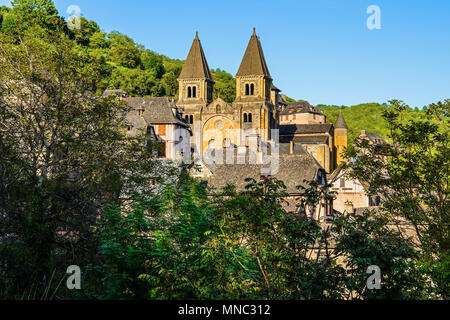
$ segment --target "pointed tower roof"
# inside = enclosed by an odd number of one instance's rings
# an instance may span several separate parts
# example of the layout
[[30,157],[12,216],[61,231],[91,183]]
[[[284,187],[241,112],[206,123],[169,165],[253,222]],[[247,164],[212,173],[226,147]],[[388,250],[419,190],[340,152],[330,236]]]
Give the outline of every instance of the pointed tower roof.
[[260,40],[257,36],[254,27],[253,32],[242,61],[239,69],[236,75],[237,77],[239,76],[260,75],[268,77],[271,77],[268,69],[262,48]]
[[335,128],[339,128],[348,129],[348,127],[344,118],[344,115],[343,117],[342,111],[340,111],[339,116],[335,124]]
[[198,36],[198,32],[196,32],[196,35],[188,55],[179,77],[179,79],[191,79],[195,78],[206,79],[213,81],[209,67],[200,41]]

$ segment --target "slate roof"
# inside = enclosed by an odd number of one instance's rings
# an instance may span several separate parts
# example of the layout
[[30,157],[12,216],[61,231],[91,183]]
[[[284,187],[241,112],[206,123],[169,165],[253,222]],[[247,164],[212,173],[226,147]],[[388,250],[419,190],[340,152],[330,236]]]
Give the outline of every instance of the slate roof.
[[322,115],[323,111],[320,109],[311,105],[309,102],[305,101],[300,101],[298,102],[291,103],[279,114],[282,115],[286,115],[300,113],[313,113]]
[[112,90],[105,90],[103,94],[103,97],[107,97],[115,94],[116,95],[120,97],[128,97],[128,93],[123,90],[119,89],[116,89]]
[[342,111],[340,111],[338,118],[335,124],[335,128],[339,128],[348,129],[348,127],[345,121],[344,117],[342,113]]
[[302,134],[325,133],[331,133],[333,128],[332,124],[327,123],[325,124],[300,124],[284,125],[280,125],[279,128],[280,132],[280,136],[285,135]]
[[[305,149],[300,146],[295,155],[286,155],[280,154],[279,158],[279,167],[277,172],[271,175],[275,178],[283,181],[287,188],[287,192],[292,195],[295,194],[301,194],[301,190],[296,189],[300,185],[305,185],[304,180],[311,181],[317,179],[319,171],[324,171],[320,165]],[[245,164],[226,164],[216,165],[216,167],[211,169],[213,174],[208,179],[208,186],[215,188],[219,190],[228,184],[232,184],[236,186],[238,190],[243,190],[248,183],[244,180],[247,178],[252,178],[258,181],[262,174],[261,168],[269,168],[269,164],[265,165],[249,164],[247,160]]]
[[290,141],[294,141],[294,143],[299,144],[328,144],[328,139],[330,138],[326,135],[307,135],[303,136],[288,136],[280,137],[280,142],[285,143],[289,143]]
[[369,139],[372,143],[379,144],[384,144],[385,142],[385,141],[381,136],[376,133],[363,130],[360,137],[365,137]]
[[259,37],[258,38],[254,29],[242,61],[238,71],[235,77],[252,76],[263,76],[271,78],[271,76],[268,68],[266,62],[264,55]]
[[198,32],[196,35],[179,77],[179,79],[207,79],[213,82],[213,80],[206,58],[200,41],[198,37]]
[[[132,109],[127,116],[128,121],[133,124],[140,121],[143,119],[149,124],[177,124],[185,127],[189,127],[176,110],[175,115],[173,109],[177,110],[175,103],[170,100],[166,97],[154,97],[150,98],[134,97],[130,98],[124,98],[124,100]],[[136,110],[141,108],[145,110],[142,117],[138,116]]]

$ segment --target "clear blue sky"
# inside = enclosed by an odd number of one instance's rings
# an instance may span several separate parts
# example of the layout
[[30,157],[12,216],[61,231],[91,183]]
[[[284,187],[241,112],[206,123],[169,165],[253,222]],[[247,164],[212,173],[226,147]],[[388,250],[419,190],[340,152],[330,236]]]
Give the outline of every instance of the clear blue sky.
[[[289,96],[296,99],[305,99],[314,104],[352,105],[367,102],[384,102],[393,98],[401,99],[413,107],[418,107],[450,97],[450,0],[293,0],[279,1],[257,0],[197,1],[115,0],[55,0],[56,5],[61,15],[67,17],[66,8],[72,4],[78,5],[84,17],[95,20],[105,32],[116,30],[128,35],[147,48],[172,58],[185,59],[197,29],[210,67],[224,69],[234,75],[237,71],[254,26],[260,37],[268,65],[276,86]],[[366,21],[369,16],[366,12],[367,7],[373,4],[381,8],[381,30],[367,30]]]

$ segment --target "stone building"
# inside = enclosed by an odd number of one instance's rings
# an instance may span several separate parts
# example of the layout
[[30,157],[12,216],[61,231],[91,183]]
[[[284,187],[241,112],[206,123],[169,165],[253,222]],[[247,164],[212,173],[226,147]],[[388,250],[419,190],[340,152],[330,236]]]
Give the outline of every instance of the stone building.
[[190,128],[183,119],[182,115],[176,106],[175,100],[164,97],[142,98],[144,97],[128,97],[125,91],[119,90],[108,90],[104,92],[104,96],[108,96],[113,94],[118,96],[130,106],[131,110],[127,113],[125,125],[128,136],[136,136],[143,133],[147,139],[156,140],[160,146],[157,157],[170,160],[180,159],[186,155],[190,155],[191,149],[191,133]]
[[200,41],[197,33],[194,40],[178,80],[179,84],[179,98],[177,105],[184,113],[184,117],[191,127],[193,134],[192,145],[196,153],[202,155],[209,147],[220,148],[230,145],[241,146],[248,145],[250,137],[254,137],[261,143],[271,139],[271,129],[278,129],[278,106],[281,102],[279,95],[280,90],[273,85],[272,80],[263,52],[260,40],[254,30],[236,76],[236,99],[231,105],[220,98],[213,100],[213,90],[214,82]]
[[280,142],[288,143],[292,141],[297,144],[302,144],[309,153],[320,163],[327,173],[331,173],[338,167],[342,160],[342,153],[348,145],[348,128],[341,112],[335,124],[326,123],[326,117],[320,109],[312,106],[307,102],[298,102],[291,104],[280,113],[280,127],[279,125]]
[[326,124],[326,117],[322,110],[309,104],[309,102],[305,101],[298,101],[281,108],[280,117],[280,125],[305,124]]
[[[382,202],[381,197],[376,195],[372,196],[369,196],[366,191],[366,186],[356,179],[350,178],[348,174],[351,169],[344,169],[342,163],[342,158],[340,164],[334,172],[328,176],[328,181],[332,186],[332,191],[337,192],[336,198],[333,202],[333,209],[338,212],[345,212],[349,213],[354,212],[360,212],[366,208],[377,208]],[[384,139],[375,133],[362,130],[361,134],[358,138],[366,139],[373,144],[380,145],[385,143]],[[341,120],[338,119],[336,126],[343,130],[341,134],[346,135],[346,125],[342,118]]]

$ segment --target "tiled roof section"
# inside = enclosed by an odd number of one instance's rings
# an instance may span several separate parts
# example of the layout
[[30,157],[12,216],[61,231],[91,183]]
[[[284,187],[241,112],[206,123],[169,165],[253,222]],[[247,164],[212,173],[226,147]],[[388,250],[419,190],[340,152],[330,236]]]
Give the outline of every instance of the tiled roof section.
[[291,103],[279,114],[284,115],[286,115],[298,113],[308,113],[323,114],[323,111],[320,109],[311,105],[309,102],[305,101],[300,101],[298,102]]
[[284,125],[280,125],[279,128],[280,132],[280,136],[285,135],[302,134],[325,133],[331,133],[333,126],[332,124],[302,124]]
[[328,142],[329,137],[326,135],[308,135],[310,136],[304,135],[306,136],[297,136],[293,138],[294,143],[309,144],[327,144]]
[[369,139],[372,143],[379,144],[384,144],[385,142],[385,140],[379,135],[377,133],[366,131],[363,130],[360,137],[365,137]]
[[271,78],[266,62],[260,41],[256,34],[255,29],[254,29],[239,69],[236,75],[237,77],[250,76],[263,76]]
[[119,97],[128,97],[128,93],[123,90],[119,89],[114,89],[116,90],[105,90],[103,94],[103,97],[108,97],[112,95],[117,95]]
[[132,119],[136,121],[135,118],[139,116],[137,116],[137,110],[142,109],[144,110],[142,118],[149,124],[177,124],[185,127],[189,127],[188,126],[178,113],[176,107],[175,103],[171,101],[166,97],[143,98],[139,97],[134,97],[130,98],[123,98],[132,109],[127,116],[128,119]]
[[[317,179],[319,170],[323,170],[316,160],[304,149],[293,155],[280,155],[278,171],[271,176],[277,179],[283,181],[287,188],[288,194],[301,194],[301,191],[296,186],[305,185],[304,180],[311,181]],[[239,190],[243,190],[248,183],[244,180],[247,178],[252,178],[258,181],[262,174],[261,168],[268,168],[271,164],[263,165],[250,164],[247,162],[244,164],[227,164],[217,165],[212,170],[212,175],[208,180],[209,186],[220,190],[228,184],[235,185]]]
[[207,79],[213,81],[213,80],[206,58],[200,41],[197,33],[190,50],[181,72],[179,79]]
[[344,117],[342,113],[342,111],[340,111],[338,118],[335,124],[335,128],[349,129],[348,128],[348,127],[345,121]]

